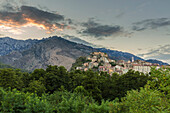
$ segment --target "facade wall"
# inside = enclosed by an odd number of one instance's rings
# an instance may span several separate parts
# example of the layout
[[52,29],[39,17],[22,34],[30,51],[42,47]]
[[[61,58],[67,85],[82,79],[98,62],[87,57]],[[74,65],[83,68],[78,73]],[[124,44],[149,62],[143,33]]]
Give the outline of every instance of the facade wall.
[[133,70],[145,73],[149,73],[151,69],[151,67],[149,66],[135,66],[134,65]]

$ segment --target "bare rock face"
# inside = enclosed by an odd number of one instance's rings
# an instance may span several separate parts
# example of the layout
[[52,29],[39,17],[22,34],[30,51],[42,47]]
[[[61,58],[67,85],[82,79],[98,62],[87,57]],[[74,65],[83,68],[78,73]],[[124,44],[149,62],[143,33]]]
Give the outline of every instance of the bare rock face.
[[34,45],[29,49],[21,52],[19,52],[21,51],[13,52],[10,54],[5,56],[1,56],[0,58],[0,62],[11,65],[17,68],[25,69],[31,71],[37,68],[44,68],[44,70],[47,66],[48,65],[54,65],[63,66],[67,69],[69,70],[77,58],[81,56],[86,56],[92,52],[95,51],[94,48],[80,44],[75,43],[56,36],[48,38],[44,41],[41,42]]
[[9,54],[14,51],[21,51],[31,48],[32,46],[33,45],[40,42],[41,41],[34,39],[33,41],[32,39],[26,40],[18,40],[7,37],[2,37],[4,38],[0,38],[0,56],[3,56]]

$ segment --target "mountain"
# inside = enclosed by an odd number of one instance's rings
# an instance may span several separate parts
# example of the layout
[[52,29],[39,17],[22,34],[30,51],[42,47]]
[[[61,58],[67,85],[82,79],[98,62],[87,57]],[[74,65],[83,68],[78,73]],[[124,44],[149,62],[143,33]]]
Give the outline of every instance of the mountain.
[[170,64],[154,59],[152,59],[146,60],[132,54],[127,52],[123,52],[114,50],[112,50],[104,48],[98,48],[97,47],[98,51],[103,52],[108,54],[109,58],[117,60],[123,60],[127,61],[132,59],[133,56],[134,58],[134,60],[140,60],[152,63],[156,63],[160,65],[168,65]]
[[30,40],[19,40],[13,39],[9,37],[3,37],[5,38],[0,38],[0,56],[3,56],[9,54],[14,51],[21,51],[31,48],[32,46],[33,45],[40,42],[41,41],[34,39],[35,40],[28,39]]
[[[69,70],[72,66],[72,65],[76,60],[78,58],[81,56],[86,56],[95,51],[98,52],[98,51],[102,52],[107,53],[110,59],[119,60],[127,60],[125,61],[131,60],[133,56],[135,61],[136,60],[145,60],[130,53],[113,50],[102,48],[93,48],[89,46],[84,45],[69,41],[60,37],[54,36],[52,37],[40,40],[17,40],[10,38],[7,37],[3,39],[0,39],[1,41],[0,49],[3,51],[0,51],[2,56],[0,56],[0,62],[10,65],[14,67],[31,71],[37,68],[43,68],[45,69],[47,65],[55,65],[64,66]],[[166,64],[162,62],[157,60],[147,60],[147,62],[156,63],[161,64],[159,65]]]
[[169,65],[169,64],[155,59],[149,59],[144,61],[147,61],[145,62],[156,63],[160,65]]
[[111,59],[119,60],[123,60],[127,61],[132,59],[133,56],[134,58],[134,60],[145,60],[141,58],[134,55],[130,53],[124,52],[113,50],[108,49],[104,48],[98,48],[97,47],[98,51],[103,52],[109,55],[107,56]]
[[35,69],[36,68],[46,68],[47,65],[55,65],[64,66],[69,70],[77,58],[81,56],[86,56],[92,52],[97,50],[89,46],[84,46],[86,45],[79,44],[72,42],[71,42],[60,37],[55,36],[46,39],[43,41],[33,45],[32,47],[24,51],[16,51],[11,53],[11,54],[3,56],[0,57],[0,61],[3,63],[8,64],[17,68],[25,69],[30,71]]

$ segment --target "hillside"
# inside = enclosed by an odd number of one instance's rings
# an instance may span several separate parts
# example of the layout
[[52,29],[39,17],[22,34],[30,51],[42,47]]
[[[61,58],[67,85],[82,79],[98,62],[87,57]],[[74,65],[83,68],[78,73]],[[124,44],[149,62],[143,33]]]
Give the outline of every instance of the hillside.
[[156,63],[160,65],[169,65],[169,64],[155,59],[149,59],[144,61],[147,61],[145,62]]
[[133,56],[134,58],[134,60],[145,60],[141,58],[134,55],[130,53],[124,52],[113,50],[108,49],[104,48],[99,48],[97,49],[101,52],[105,52],[104,53],[108,54],[109,58],[116,60],[123,60],[127,61],[132,59]]
[[14,69],[15,68],[9,65],[4,64],[0,62],[0,68],[10,68]]
[[21,51],[31,48],[32,46],[33,45],[40,42],[41,41],[34,39],[35,40],[30,39],[28,40],[19,40],[13,39],[9,37],[3,37],[5,38],[0,38],[0,56],[6,55],[14,51]]
[[132,59],[133,56],[134,58],[134,60],[140,60],[152,63],[156,63],[160,65],[170,65],[168,63],[160,61],[155,59],[151,59],[147,60],[141,58],[130,53],[126,52],[119,51],[107,49],[105,48],[98,48],[98,51],[103,52],[108,54],[109,58],[116,60],[123,60],[127,61]]
[[47,65],[60,65],[64,66],[69,70],[77,58],[81,56],[86,56],[90,53],[96,50],[91,47],[80,44],[74,43],[64,39],[60,37],[55,36],[49,38],[44,41],[41,42],[34,45],[29,49],[21,52],[19,51],[12,52],[11,54],[5,56],[1,56],[0,59],[1,62],[15,67],[32,71],[33,70],[36,68],[46,68]]

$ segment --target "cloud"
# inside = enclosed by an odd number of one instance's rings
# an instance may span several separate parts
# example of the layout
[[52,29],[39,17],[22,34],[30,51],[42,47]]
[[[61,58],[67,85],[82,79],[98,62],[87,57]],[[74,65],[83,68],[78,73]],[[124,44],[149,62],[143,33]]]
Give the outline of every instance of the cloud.
[[123,27],[116,25],[112,26],[114,25],[103,25],[94,21],[94,19],[89,19],[88,22],[82,23],[82,26],[86,29],[82,29],[81,32],[78,32],[84,35],[88,35],[93,36],[99,39],[103,39],[103,37],[114,36],[119,36],[121,35],[126,36],[126,37],[131,35],[131,33],[125,32],[123,28]]
[[0,0],[0,10],[3,11],[8,11],[12,12],[17,11],[20,9],[21,4],[25,4],[27,3],[23,0]]
[[[65,19],[63,15],[53,13],[41,10],[35,7],[27,6],[21,6],[19,10],[14,9],[16,8],[13,8],[9,7],[5,9],[12,9],[7,11],[0,11],[0,26],[3,26],[15,28],[21,27],[34,26],[39,27],[48,31],[48,32],[52,32],[58,30],[62,31],[64,28],[68,27],[67,25],[60,23]],[[15,10],[17,11],[10,11]]]
[[125,12],[120,12],[120,13],[115,16],[115,17],[119,19],[123,17],[125,14]]
[[8,3],[4,5],[3,4],[1,8],[3,8],[0,10],[7,11],[15,11],[20,9],[16,6],[11,5],[13,4]]
[[71,19],[67,19],[68,24],[73,24],[73,20]]
[[144,50],[141,48],[136,49],[139,51]]
[[147,19],[139,22],[133,23],[133,25],[132,29],[136,31],[142,31],[148,29],[155,29],[163,27],[170,26],[170,18],[159,18],[157,19]]
[[170,44],[166,44],[168,45],[161,46],[155,49],[150,49],[148,53],[142,54],[140,55],[145,55],[150,56],[164,54],[170,54]]
[[66,35],[64,35],[63,38],[64,38],[71,41],[82,44],[89,45],[94,45],[86,41],[81,39],[74,36]]
[[4,36],[4,34],[0,34],[0,37]]
[[64,35],[63,38],[67,39],[67,40],[81,44],[88,45],[86,46],[91,46],[96,48],[100,47],[104,47],[100,45],[96,45],[88,42],[84,40],[77,37],[68,35]]
[[148,59],[152,58],[159,59],[166,61],[169,63],[170,63],[169,60],[170,62],[170,44],[166,44],[168,45],[161,46],[155,49],[150,49],[149,52],[142,54],[140,54],[138,55],[144,58]]

